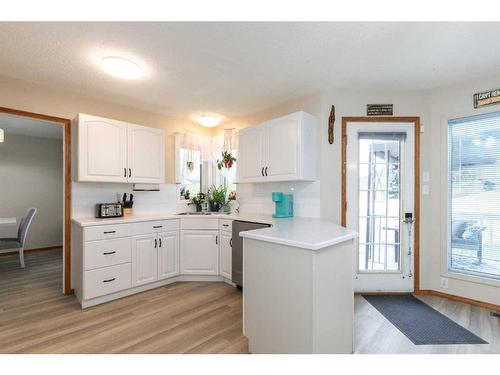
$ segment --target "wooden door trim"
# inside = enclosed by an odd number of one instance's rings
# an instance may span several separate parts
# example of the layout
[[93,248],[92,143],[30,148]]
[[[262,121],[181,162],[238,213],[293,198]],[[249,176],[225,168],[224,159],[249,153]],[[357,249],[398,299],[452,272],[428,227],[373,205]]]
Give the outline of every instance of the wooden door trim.
[[64,146],[63,144],[64,154],[63,156],[64,160],[64,244],[63,248],[64,266],[64,294],[68,295],[73,293],[71,286],[71,120],[59,117],[26,111],[3,107],[0,107],[0,113],[4,113],[19,116],[42,120],[60,124],[64,127]]
[[346,227],[347,203],[347,194],[346,190],[347,174],[347,124],[353,122],[369,122],[373,123],[388,122],[395,122],[410,123],[414,124],[414,215],[414,262],[414,293],[420,292],[420,117],[342,117],[342,146],[341,150],[342,158],[342,184],[341,193],[342,197],[341,204],[341,225]]

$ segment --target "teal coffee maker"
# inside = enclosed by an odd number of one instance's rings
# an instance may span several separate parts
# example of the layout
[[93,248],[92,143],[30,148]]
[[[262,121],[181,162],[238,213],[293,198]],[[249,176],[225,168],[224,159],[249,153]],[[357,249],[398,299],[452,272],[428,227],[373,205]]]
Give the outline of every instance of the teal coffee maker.
[[275,204],[275,213],[271,216],[274,218],[284,218],[293,217],[293,194],[277,192],[272,192],[272,199]]

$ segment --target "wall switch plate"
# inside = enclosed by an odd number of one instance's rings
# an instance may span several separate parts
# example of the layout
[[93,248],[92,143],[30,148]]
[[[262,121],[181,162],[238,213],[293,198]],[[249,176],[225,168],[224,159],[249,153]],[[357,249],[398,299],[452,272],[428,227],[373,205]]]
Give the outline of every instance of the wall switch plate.
[[423,171],[425,172],[422,173],[422,182],[427,183],[429,183],[430,179],[430,174],[431,173]]
[[421,124],[420,127],[420,133],[424,133],[424,128],[425,128],[423,124]]
[[424,195],[428,195],[430,190],[429,187],[429,185],[425,184],[426,185],[422,185],[422,194]]
[[450,288],[449,287],[449,279],[444,277],[441,277],[440,280],[440,284],[441,288],[446,289]]

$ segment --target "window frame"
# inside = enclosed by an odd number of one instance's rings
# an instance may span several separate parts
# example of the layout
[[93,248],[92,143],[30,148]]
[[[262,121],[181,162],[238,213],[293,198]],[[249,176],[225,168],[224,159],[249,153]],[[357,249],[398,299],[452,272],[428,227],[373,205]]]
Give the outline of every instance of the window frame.
[[500,287],[500,279],[487,277],[480,274],[464,272],[450,269],[450,261],[449,252],[451,224],[448,220],[451,207],[451,200],[449,186],[449,146],[448,142],[449,132],[449,121],[469,118],[496,113],[500,113],[499,109],[494,110],[490,108],[471,113],[470,111],[451,115],[441,116],[440,126],[441,125],[440,139],[441,150],[441,171],[440,175],[441,179],[440,184],[441,210],[440,219],[441,236],[440,241],[441,245],[440,258],[440,276],[449,278],[478,284],[482,284],[496,287]]

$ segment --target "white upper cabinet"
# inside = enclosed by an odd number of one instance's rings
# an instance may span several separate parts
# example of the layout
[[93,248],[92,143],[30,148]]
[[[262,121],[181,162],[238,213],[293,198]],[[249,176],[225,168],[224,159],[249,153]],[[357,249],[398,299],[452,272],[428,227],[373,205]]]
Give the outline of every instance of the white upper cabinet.
[[129,180],[138,183],[161,183],[164,181],[165,167],[165,143],[163,130],[136,125],[128,124],[128,156]]
[[165,136],[163,130],[131,124],[115,120],[101,118],[84,114],[78,114],[78,142],[77,146],[78,168],[77,181],[145,183],[163,183],[165,178]]
[[100,118],[92,116],[80,114],[78,117],[78,181],[127,182],[128,173],[127,168],[127,124],[119,121]]
[[317,151],[316,142],[316,118],[304,112],[297,112],[279,118],[270,120],[263,124],[254,127],[241,130],[239,134],[239,170],[238,182],[243,183],[258,182],[316,180],[316,155]]
[[238,170],[238,180],[241,182],[250,182],[259,181],[264,176],[265,160],[265,148],[266,128],[264,123],[262,125],[250,128],[243,129],[239,133]]

